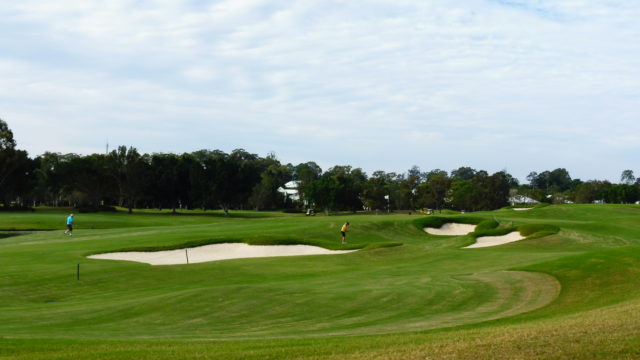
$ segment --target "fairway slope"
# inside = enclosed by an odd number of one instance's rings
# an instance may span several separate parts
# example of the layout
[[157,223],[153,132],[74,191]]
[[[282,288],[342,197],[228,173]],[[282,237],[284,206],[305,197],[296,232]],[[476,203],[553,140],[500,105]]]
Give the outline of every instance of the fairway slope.
[[[63,236],[62,230],[34,232],[0,239],[0,359],[69,359],[85,357],[89,359],[311,359],[537,359],[639,359],[640,257],[640,206],[552,205],[532,211],[502,210],[469,214],[446,214],[439,216],[344,214],[311,217],[291,216],[225,218],[221,217],[105,214],[87,215],[73,237]],[[334,250],[361,250],[339,256],[303,256],[242,258],[197,263],[196,246],[239,242],[252,245],[311,245]],[[152,266],[139,262],[87,259],[87,255],[133,251],[142,252],[175,250],[185,263],[171,266]],[[464,249],[478,238],[503,235],[517,232],[527,240],[501,246],[489,246],[475,251]],[[477,226],[472,233],[454,236],[435,236],[425,233],[424,227],[440,227],[447,222]],[[3,218],[6,228],[37,224],[41,216],[24,213]],[[339,226],[348,220],[352,225],[347,246],[340,243]],[[51,211],[50,220],[60,217]]]

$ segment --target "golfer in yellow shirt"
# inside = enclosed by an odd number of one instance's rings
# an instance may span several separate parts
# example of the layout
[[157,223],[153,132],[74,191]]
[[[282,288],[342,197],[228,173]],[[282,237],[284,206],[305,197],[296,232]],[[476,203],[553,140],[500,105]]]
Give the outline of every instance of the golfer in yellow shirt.
[[342,244],[345,244],[346,242],[346,233],[350,224],[351,223],[347,222],[346,223],[342,225],[341,231],[342,237]]

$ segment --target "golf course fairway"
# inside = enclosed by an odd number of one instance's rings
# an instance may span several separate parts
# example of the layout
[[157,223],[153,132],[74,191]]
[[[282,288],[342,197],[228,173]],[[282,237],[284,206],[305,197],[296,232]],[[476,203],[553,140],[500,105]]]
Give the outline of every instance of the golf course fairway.
[[[551,205],[524,211],[502,210],[466,214],[406,215],[343,214],[311,217],[275,212],[232,212],[228,217],[217,211],[185,211],[179,214],[152,211],[76,214],[74,236],[64,236],[64,221],[69,209],[38,209],[34,212],[0,212],[0,359],[612,359],[640,359],[640,205]],[[331,250],[358,250],[343,254],[253,258],[157,266],[131,261],[92,259],[87,256],[114,252],[175,250],[222,243],[244,243],[252,245],[309,245]],[[427,226],[438,227],[444,223],[478,224],[474,233],[456,236],[431,235],[422,230]],[[525,239],[501,245],[464,249],[481,236],[499,236],[518,231]],[[340,244],[340,227],[347,220],[351,225],[346,244]]]

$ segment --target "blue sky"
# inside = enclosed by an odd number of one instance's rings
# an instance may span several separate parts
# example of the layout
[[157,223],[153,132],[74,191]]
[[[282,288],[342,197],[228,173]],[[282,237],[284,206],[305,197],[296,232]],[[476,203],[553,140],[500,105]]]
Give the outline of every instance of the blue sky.
[[24,1],[4,3],[0,12],[0,116],[13,130],[19,147],[35,156],[47,151],[86,154],[105,151],[105,144],[134,146],[142,152],[190,152],[201,149],[243,149],[264,156],[273,151],[283,163],[315,161],[325,169],[334,165],[353,165],[371,173],[376,170],[403,172],[415,164],[425,171],[438,168],[449,171],[464,165],[493,172],[505,169],[523,181],[529,172],[567,168],[573,178],[617,180],[625,168],[640,173],[640,21],[640,3],[629,1],[463,0],[417,1],[399,0],[335,1],[325,0],[293,1],[239,0],[211,1]]

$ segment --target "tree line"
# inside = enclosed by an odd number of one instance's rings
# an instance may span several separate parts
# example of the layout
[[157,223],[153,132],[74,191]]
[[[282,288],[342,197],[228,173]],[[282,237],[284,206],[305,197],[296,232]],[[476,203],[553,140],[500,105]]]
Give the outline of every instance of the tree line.
[[[281,163],[273,153],[263,158],[239,148],[228,153],[218,150],[203,150],[180,154],[164,153],[140,154],[135,147],[121,146],[105,154],[78,155],[48,152],[31,159],[25,151],[19,150],[7,123],[0,119],[0,201],[3,209],[20,208],[40,205],[77,207],[82,211],[107,210],[119,205],[130,210],[136,208],[179,209],[221,209],[226,213],[233,209],[300,209],[312,207],[325,212],[344,210],[356,211],[365,209],[373,211],[412,210],[426,208],[440,210],[444,208],[472,211],[496,209],[508,205],[510,197],[519,194],[541,202],[586,202],[631,203],[639,200],[640,181],[636,180],[631,170],[623,171],[620,184],[594,180],[584,182],[570,177],[566,169],[529,173],[528,184],[521,184],[504,170],[491,174],[485,171],[463,166],[450,172],[439,169],[423,172],[416,165],[404,173],[377,171],[368,176],[362,169],[346,165],[338,165],[325,170],[312,161],[295,165]],[[288,197],[278,190],[291,180],[295,182],[299,198]]]

